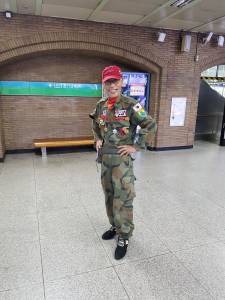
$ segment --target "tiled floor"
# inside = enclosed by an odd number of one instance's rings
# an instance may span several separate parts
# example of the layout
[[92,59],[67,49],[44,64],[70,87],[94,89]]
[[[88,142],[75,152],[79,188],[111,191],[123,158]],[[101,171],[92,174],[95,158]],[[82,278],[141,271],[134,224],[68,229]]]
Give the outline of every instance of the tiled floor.
[[166,299],[203,299],[225,299],[225,148],[205,142],[195,144],[194,149],[162,152],[149,152],[138,154],[135,164],[137,198],[134,203],[135,222],[136,228],[128,249],[127,256],[121,261],[115,261],[113,257],[116,241],[103,241],[100,236],[108,226],[104,205],[104,200],[95,163],[95,152],[90,152],[50,155],[47,161],[42,161],[41,157],[31,154],[7,155],[4,163],[0,167],[0,300],[22,300],[117,299]]

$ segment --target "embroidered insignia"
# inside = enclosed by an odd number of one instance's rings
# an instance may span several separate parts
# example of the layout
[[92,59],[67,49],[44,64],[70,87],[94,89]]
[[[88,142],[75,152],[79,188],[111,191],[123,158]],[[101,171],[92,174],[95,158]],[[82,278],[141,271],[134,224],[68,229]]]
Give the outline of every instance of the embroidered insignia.
[[129,130],[129,128],[127,127],[122,127],[124,128],[119,128],[119,132],[121,136],[124,136],[128,134]]
[[141,110],[142,108],[141,104],[139,103],[137,103],[134,107],[133,105],[133,110],[137,112]]
[[142,108],[138,113],[140,117],[145,118],[147,115],[144,109]]
[[144,109],[141,105],[140,103],[137,103],[133,108],[136,113],[137,113],[139,117],[144,118],[147,116],[147,115]]
[[116,121],[125,121],[126,119],[126,117],[113,117],[113,119],[111,120]]
[[106,115],[101,115],[100,118],[100,120],[104,120],[104,121],[108,120],[108,116]]
[[115,112],[115,116],[118,117],[126,117],[127,115],[127,111],[126,110],[122,110],[116,109]]
[[105,124],[104,120],[103,119],[99,119],[99,124],[100,126],[104,126]]

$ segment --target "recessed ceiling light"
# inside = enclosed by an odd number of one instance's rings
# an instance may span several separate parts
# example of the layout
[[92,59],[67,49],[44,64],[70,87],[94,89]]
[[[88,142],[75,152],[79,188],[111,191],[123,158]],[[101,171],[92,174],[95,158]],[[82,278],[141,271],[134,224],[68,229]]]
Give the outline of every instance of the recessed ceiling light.
[[222,35],[218,36],[218,40],[217,43],[218,41],[218,46],[221,47],[223,47],[224,43],[224,36],[220,36]]
[[10,11],[5,11],[4,14],[5,18],[12,18],[12,12]]
[[203,44],[205,44],[206,46],[207,42],[208,44],[211,39],[213,35],[213,32],[209,32],[210,33],[206,34],[208,35],[203,38]]
[[196,0],[177,0],[175,1],[171,4],[170,5],[170,6],[174,6],[179,8],[184,7],[184,6],[189,4],[194,1]]
[[158,32],[158,40],[157,38],[158,42],[164,42],[166,37],[166,33],[164,32]]

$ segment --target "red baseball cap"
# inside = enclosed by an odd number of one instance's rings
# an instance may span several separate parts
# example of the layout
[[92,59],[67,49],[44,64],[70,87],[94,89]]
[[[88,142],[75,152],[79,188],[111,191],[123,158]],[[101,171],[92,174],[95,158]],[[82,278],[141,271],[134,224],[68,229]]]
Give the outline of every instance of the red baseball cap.
[[118,80],[122,78],[122,72],[120,68],[121,67],[115,66],[108,66],[107,68],[106,66],[102,72],[102,82],[104,82],[110,79],[118,79]]

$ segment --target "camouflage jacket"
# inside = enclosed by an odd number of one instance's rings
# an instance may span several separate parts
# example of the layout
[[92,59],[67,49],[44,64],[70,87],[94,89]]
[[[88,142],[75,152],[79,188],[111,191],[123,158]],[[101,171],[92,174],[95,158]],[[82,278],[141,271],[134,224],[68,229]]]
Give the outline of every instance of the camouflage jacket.
[[[93,112],[89,115],[93,120],[92,126],[95,140],[99,139],[104,141],[104,145],[110,146],[127,145],[134,145],[138,148],[144,149],[150,145],[152,138],[152,134],[155,134],[156,130],[156,122],[152,117],[148,115],[139,103],[135,100],[131,98],[121,95],[119,101],[116,102],[113,109],[109,111],[107,107],[107,98],[103,98],[98,101],[96,107]],[[136,131],[138,125],[141,127],[137,135]]]

